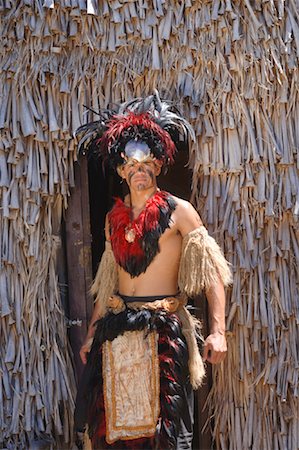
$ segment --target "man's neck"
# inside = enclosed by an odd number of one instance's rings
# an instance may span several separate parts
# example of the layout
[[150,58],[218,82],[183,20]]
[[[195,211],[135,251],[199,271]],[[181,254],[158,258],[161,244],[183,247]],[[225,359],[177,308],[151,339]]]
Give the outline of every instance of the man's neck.
[[148,199],[155,195],[158,189],[157,186],[155,186],[151,188],[150,189],[137,191],[133,190],[130,190],[130,202],[133,213],[139,214],[139,213],[144,207]]

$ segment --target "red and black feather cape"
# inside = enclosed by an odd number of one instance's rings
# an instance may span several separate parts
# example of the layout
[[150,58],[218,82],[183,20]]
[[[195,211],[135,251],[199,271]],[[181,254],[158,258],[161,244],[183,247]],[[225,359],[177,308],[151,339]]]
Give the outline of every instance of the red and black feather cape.
[[[158,191],[154,196],[147,200],[145,207],[138,217],[132,221],[131,216],[131,208],[125,205],[121,199],[116,199],[116,203],[108,215],[110,230],[111,243],[116,262],[127,272],[134,278],[145,272],[147,268],[159,251],[159,239],[166,229],[169,228],[171,215],[176,207],[176,203],[173,197],[168,193],[164,191]],[[126,238],[126,233],[129,227],[133,231],[135,238],[132,242],[128,242]]]

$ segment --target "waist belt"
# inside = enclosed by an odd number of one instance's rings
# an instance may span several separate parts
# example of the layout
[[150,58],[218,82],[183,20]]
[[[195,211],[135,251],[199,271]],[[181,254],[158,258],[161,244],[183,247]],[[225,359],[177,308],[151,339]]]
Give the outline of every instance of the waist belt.
[[178,295],[176,294],[165,295],[145,296],[128,296],[120,294],[118,294],[123,300],[125,303],[142,302],[146,302],[146,303],[150,302],[154,302],[158,300],[161,300],[172,297],[176,297]]
[[169,312],[175,312],[186,304],[186,300],[184,297],[180,297],[179,294],[175,295],[167,295],[145,296],[127,296],[119,294],[111,296],[108,300],[107,305],[110,312],[117,314],[123,311],[127,307],[131,309],[148,309],[152,310],[159,309],[163,309]]

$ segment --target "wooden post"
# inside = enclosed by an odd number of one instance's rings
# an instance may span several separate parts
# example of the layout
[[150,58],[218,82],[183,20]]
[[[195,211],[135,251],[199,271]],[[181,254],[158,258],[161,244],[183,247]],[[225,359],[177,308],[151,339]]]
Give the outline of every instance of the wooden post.
[[83,368],[79,355],[79,351],[87,332],[88,323],[91,317],[93,306],[92,297],[88,294],[92,280],[91,253],[90,213],[89,212],[89,193],[88,178],[87,159],[83,157],[75,167],[75,179],[76,187],[71,189],[71,194],[68,208],[66,214],[66,247],[67,261],[68,283],[70,331],[70,339],[71,345],[74,355],[75,366],[78,379],[80,378]]

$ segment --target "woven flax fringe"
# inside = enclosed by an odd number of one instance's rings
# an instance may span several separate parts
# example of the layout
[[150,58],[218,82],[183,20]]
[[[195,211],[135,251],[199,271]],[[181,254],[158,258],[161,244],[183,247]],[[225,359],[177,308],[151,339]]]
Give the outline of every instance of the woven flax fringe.
[[102,317],[106,314],[107,310],[108,301],[112,294],[116,293],[118,289],[118,273],[114,255],[111,246],[110,242],[106,241],[105,246],[105,250],[102,256],[95,278],[91,287],[91,292],[95,297],[95,302],[99,302],[100,307],[99,310],[99,317]]
[[201,331],[200,333],[201,326],[199,321],[184,307],[177,312],[178,316],[181,321],[182,325],[182,332],[187,342],[189,356],[188,367],[189,365],[190,381],[192,386],[195,390],[199,388],[202,384],[203,379],[205,375],[205,370],[203,361],[199,351],[198,344],[196,338],[198,335],[201,339]]
[[232,279],[228,263],[225,258],[219,246],[216,242],[208,233],[205,227],[201,226],[186,235],[183,240],[181,260],[179,270],[179,285],[180,291],[186,293],[189,297],[193,297],[214,284],[220,279],[225,286],[231,283]]

